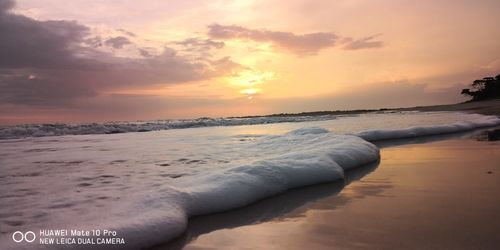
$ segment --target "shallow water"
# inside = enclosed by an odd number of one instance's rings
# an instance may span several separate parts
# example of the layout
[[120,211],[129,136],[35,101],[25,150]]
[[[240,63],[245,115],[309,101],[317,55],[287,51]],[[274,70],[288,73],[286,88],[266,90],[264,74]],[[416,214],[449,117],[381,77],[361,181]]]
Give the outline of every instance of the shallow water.
[[[80,135],[0,140],[0,186],[0,203],[7,204],[0,207],[1,239],[0,244],[10,244],[9,238],[11,233],[18,230],[32,230],[56,228],[110,228],[116,230],[131,243],[127,245],[131,248],[143,247],[159,243],[182,233],[190,216],[222,211],[243,206],[291,188],[342,179],[346,170],[378,160],[378,147],[354,135],[360,134],[364,136],[381,135],[385,137],[407,135],[411,137],[428,134],[433,131],[444,132],[490,125],[499,123],[498,119],[479,115],[456,113],[410,113],[370,114],[338,117],[332,120],[221,127],[209,127],[107,135]],[[414,126],[412,130],[393,131]],[[370,129],[368,133],[358,133]]]
[[[201,216],[191,220],[186,234],[169,244],[154,249],[253,249],[257,248],[276,249],[472,249],[497,249],[500,241],[497,236],[500,229],[500,219],[496,215],[500,207],[500,167],[497,163],[500,159],[500,142],[477,140],[478,136],[469,134],[451,135],[447,137],[419,139],[405,144],[392,144],[381,149],[381,160],[376,169],[372,167],[361,167],[355,171],[358,175],[345,183],[340,182],[289,191],[285,194],[262,201],[248,207],[221,214]],[[359,180],[359,172],[363,178]]]
[[[141,132],[176,129],[214,127],[233,127],[221,130],[231,133],[243,134],[245,129],[251,134],[270,134],[282,133],[299,128],[309,126],[318,126],[330,129],[336,132],[341,133],[379,128],[400,128],[428,124],[443,124],[463,120],[464,116],[471,116],[455,112],[454,115],[443,115],[443,112],[429,112],[423,113],[415,111],[405,111],[401,112],[389,111],[382,111],[373,113],[342,115],[304,116],[280,117],[228,118],[205,118],[181,120],[162,120],[146,122],[122,122],[77,124],[66,124],[62,123],[52,124],[32,124],[5,126],[0,126],[0,139],[11,139],[31,137],[59,136],[64,135],[109,134],[135,132]],[[400,115],[404,115],[405,119],[396,119]],[[209,130],[212,134],[217,132]],[[245,126],[247,125],[258,125],[256,126]],[[187,134],[192,135],[191,131]]]

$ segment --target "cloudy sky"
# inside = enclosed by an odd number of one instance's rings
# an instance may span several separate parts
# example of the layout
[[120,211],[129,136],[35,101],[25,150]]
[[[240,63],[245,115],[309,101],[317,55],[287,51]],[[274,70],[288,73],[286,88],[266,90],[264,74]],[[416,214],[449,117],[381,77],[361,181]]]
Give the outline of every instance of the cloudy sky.
[[458,93],[474,79],[500,74],[500,0],[447,0],[425,1],[395,0],[341,0],[337,1],[305,0],[239,0],[148,0],[144,1],[124,0],[107,1],[97,0],[0,0],[0,123],[79,122],[121,120],[140,120],[210,116],[231,116],[324,110],[395,107],[451,103],[465,100]]

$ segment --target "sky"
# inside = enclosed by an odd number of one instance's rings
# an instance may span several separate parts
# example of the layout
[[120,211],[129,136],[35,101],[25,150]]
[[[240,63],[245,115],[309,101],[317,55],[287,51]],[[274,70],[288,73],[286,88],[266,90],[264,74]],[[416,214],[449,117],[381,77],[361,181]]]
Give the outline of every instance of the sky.
[[372,109],[454,103],[466,100],[459,92],[475,79],[500,74],[500,0],[447,0],[425,1],[395,0],[340,0],[336,1],[306,0],[244,0],[240,1],[220,0],[116,0],[112,1],[92,0],[0,0],[0,124],[123,121],[184,118],[236,116],[327,110]]

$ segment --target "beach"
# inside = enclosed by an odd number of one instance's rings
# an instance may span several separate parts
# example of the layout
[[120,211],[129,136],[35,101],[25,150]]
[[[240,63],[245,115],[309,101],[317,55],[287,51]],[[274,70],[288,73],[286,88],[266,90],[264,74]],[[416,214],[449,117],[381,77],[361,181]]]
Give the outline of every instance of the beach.
[[[495,215],[500,208],[500,167],[497,163],[500,159],[500,141],[488,141],[488,133],[496,129],[489,129],[464,133],[418,138],[411,141],[405,140],[382,141],[377,144],[381,149],[380,162],[347,172],[345,180],[293,190],[257,203],[248,207],[229,212],[193,218],[185,234],[169,243],[153,249],[253,249],[257,248],[278,249],[496,249],[500,243],[497,233],[500,228],[500,217]],[[441,111],[457,111],[500,116],[500,100],[485,101],[398,109],[395,110],[428,112]]]
[[500,116],[500,99],[493,99],[491,100],[480,101],[472,102],[466,102],[454,104],[444,105],[439,105],[416,107],[394,109],[397,110],[406,110],[425,111],[423,112],[430,111],[458,111],[488,115],[493,115]]
[[282,1],[132,1],[0,0],[0,250],[55,250],[276,249],[500,249],[500,164],[500,35],[498,31],[500,1],[320,1],[304,0]]
[[[268,122],[267,117],[247,118],[213,119],[192,127],[143,132],[102,133],[110,128],[136,128],[150,124],[123,123],[117,127],[95,124],[67,125],[63,124],[4,128],[4,135],[15,138],[0,140],[1,184],[0,200],[8,206],[0,207],[1,230],[0,243],[2,249],[54,249],[49,240],[65,242],[64,248],[77,249],[101,248],[125,249],[268,248],[283,249],[312,247],[320,249],[335,248],[390,248],[394,247],[455,248],[451,235],[474,235],[464,239],[465,248],[474,245],[477,238],[487,249],[498,242],[488,240],[499,227],[490,219],[497,209],[499,188],[495,166],[499,158],[499,145],[497,141],[487,141],[489,131],[500,126],[498,117],[465,112],[447,111],[383,110],[376,112],[308,117],[295,117],[291,120]],[[88,232],[85,236],[60,237],[39,235],[44,244],[17,243],[11,240],[14,232],[51,232],[51,230],[79,231]],[[116,232],[112,237],[99,238],[89,232],[102,230]],[[114,242],[118,245],[88,246],[84,242]],[[424,237],[439,234],[435,241],[421,241],[420,235]],[[90,129],[100,128],[95,134],[86,134]],[[397,244],[389,236],[398,233]],[[37,136],[20,137],[27,131]],[[180,121],[183,126],[194,121]]]
[[368,166],[348,175],[347,183],[342,182],[292,191],[256,204],[249,208],[193,219],[184,237],[171,244],[157,249],[330,249],[496,249],[500,243],[497,232],[500,228],[500,218],[496,215],[500,208],[500,169],[498,163],[500,156],[500,141],[486,141],[478,132],[452,136],[448,138],[428,138],[399,145],[382,144],[380,163],[376,166]]

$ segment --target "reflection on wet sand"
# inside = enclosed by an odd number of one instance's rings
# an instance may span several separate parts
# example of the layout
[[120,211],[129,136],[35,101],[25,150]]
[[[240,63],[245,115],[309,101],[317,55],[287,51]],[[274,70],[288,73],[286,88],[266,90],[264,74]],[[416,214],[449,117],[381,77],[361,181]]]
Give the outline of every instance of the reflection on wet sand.
[[468,131],[455,133],[451,133],[439,135],[435,135],[419,137],[411,138],[397,139],[377,141],[374,142],[375,145],[380,148],[385,148],[389,147],[406,145],[417,144],[422,144],[441,141],[453,139],[467,139],[471,138],[480,141],[494,141],[489,139],[491,134],[498,133],[494,131],[500,131],[500,127],[492,127],[488,128],[477,129],[472,131]]
[[[290,190],[282,194],[262,200],[251,205],[238,209],[226,212],[196,217],[189,220],[189,224],[185,233],[171,242],[153,249],[157,250],[164,249],[181,249],[187,244],[201,235],[218,230],[233,228],[261,223],[273,220],[289,220],[295,217],[301,217],[311,208],[306,205],[322,199],[337,195],[344,187],[354,181],[357,181],[377,168],[378,163],[375,163],[351,170],[346,172],[345,180],[336,182],[310,186],[302,188]],[[328,205],[328,207],[320,208],[315,209],[334,209],[343,205],[348,202],[350,198],[360,198],[359,197],[346,197]],[[359,193],[363,193],[362,189]]]
[[382,149],[380,166],[369,166],[348,172],[345,181],[297,189],[259,202],[244,208],[222,213],[193,218],[186,233],[172,242],[154,249],[251,249],[255,248],[276,249],[327,249],[336,248],[347,249],[360,248],[367,249],[412,248],[438,249],[447,248],[492,248],[500,243],[495,235],[500,229],[500,220],[494,215],[500,208],[500,170],[497,163],[500,158],[500,143],[493,141],[485,141],[481,139],[492,130],[481,130],[467,133],[419,138],[409,140],[376,142]]

